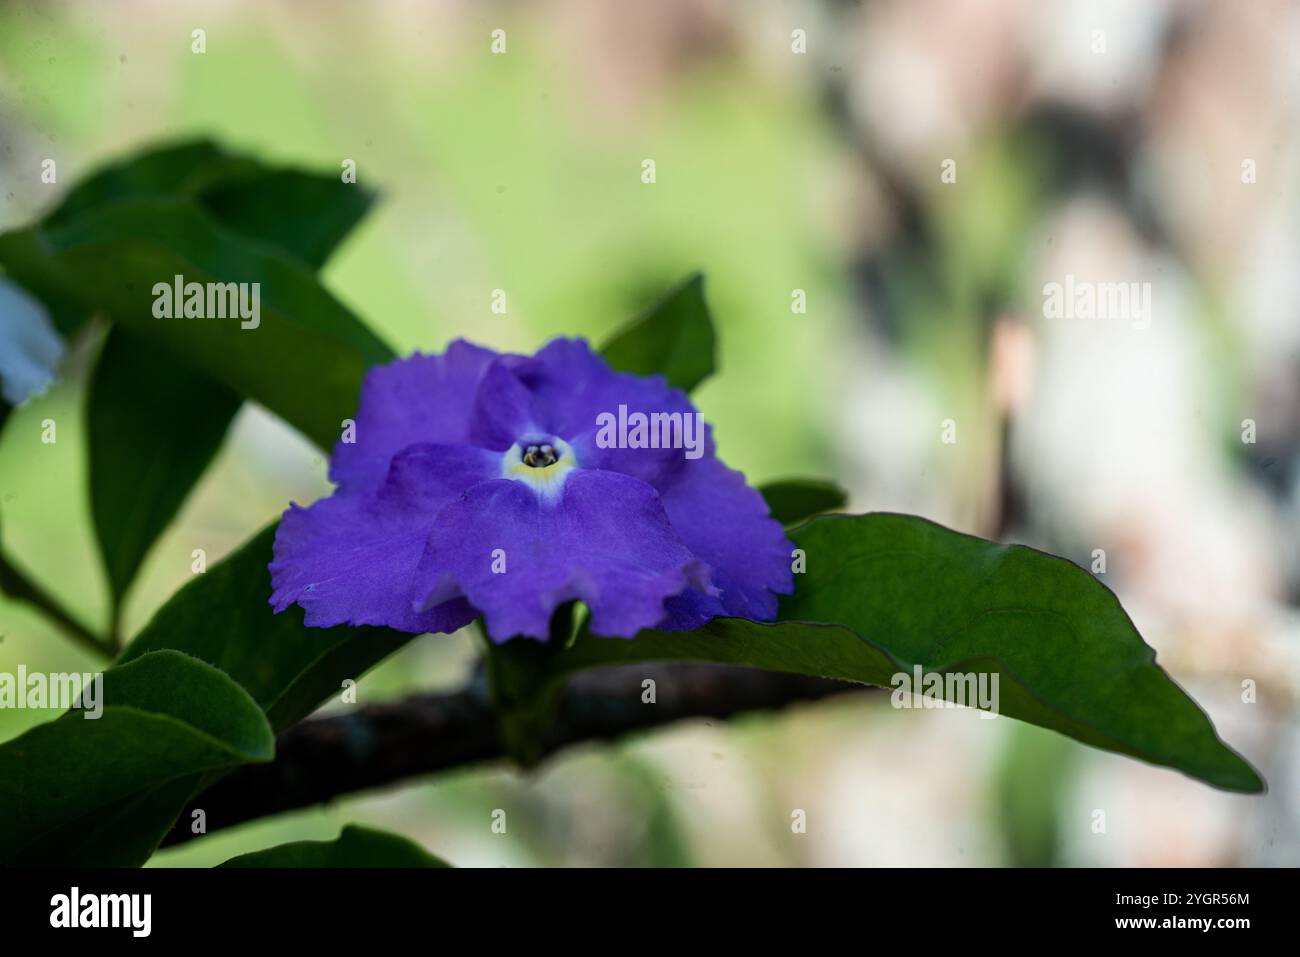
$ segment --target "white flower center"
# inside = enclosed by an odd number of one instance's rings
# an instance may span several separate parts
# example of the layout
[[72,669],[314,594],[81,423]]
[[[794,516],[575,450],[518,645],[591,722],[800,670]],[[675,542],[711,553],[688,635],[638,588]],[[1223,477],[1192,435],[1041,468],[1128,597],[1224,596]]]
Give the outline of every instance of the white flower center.
[[563,440],[555,437],[541,437],[518,441],[503,454],[501,476],[505,478],[523,482],[528,485],[544,500],[553,500],[558,498],[568,473],[578,466],[572,446]]

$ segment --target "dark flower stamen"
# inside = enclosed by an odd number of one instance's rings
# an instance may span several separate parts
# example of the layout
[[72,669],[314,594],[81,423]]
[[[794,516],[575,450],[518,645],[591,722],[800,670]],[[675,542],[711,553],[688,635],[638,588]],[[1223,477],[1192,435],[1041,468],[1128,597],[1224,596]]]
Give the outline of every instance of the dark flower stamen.
[[528,445],[521,459],[525,465],[535,468],[543,468],[553,464],[560,458],[552,445],[548,444]]

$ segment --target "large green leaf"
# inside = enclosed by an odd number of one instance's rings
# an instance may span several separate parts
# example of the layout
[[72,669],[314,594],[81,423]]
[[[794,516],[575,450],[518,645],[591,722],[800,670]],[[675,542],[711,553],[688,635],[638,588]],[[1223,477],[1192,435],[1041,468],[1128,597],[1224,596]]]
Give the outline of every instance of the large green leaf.
[[698,272],[689,277],[663,300],[617,333],[602,347],[601,352],[615,369],[640,375],[663,374],[672,386],[690,392],[715,370],[715,337],[709,310],[704,297],[704,278]]
[[[302,611],[295,606],[276,616],[269,607],[270,577],[267,569],[277,528],[272,525],[173,595],[117,659],[119,664],[148,658],[161,649],[177,649],[212,664],[239,683],[264,711],[270,726],[278,732],[303,718],[341,690],[344,679],[356,679],[416,636],[383,628],[306,628]],[[162,840],[183,808],[218,776],[201,775],[132,794],[111,810],[118,826],[99,829],[85,841],[92,860],[123,865],[143,863]]]
[[[93,514],[116,610],[150,546],[171,520],[213,456],[240,401],[231,389],[141,335],[143,328],[132,335],[115,326],[101,354],[88,397],[88,430]],[[72,229],[77,220],[110,203],[189,197],[226,225],[318,268],[371,204],[373,195],[336,177],[269,168],[253,159],[234,156],[205,140],[154,148],[95,172],[75,187],[45,223]],[[106,306],[87,297],[88,306]]]
[[85,176],[38,226],[0,235],[0,268],[44,302],[60,332],[69,336],[101,305],[70,294],[76,279],[63,273],[41,230],[69,225],[81,216],[115,202],[148,199],[188,199],[226,225],[276,247],[310,265],[320,267],[337,244],[373,204],[374,194],[355,184],[343,184],[338,176],[269,167],[254,158],[232,154],[207,139],[154,146]]
[[275,529],[272,525],[177,592],[125,650],[119,660],[125,662],[162,648],[176,649],[214,665],[241,685],[265,711],[277,732],[303,718],[341,688],[342,680],[359,678],[369,668],[415,636],[382,628],[342,626],[328,629],[304,627],[302,610],[295,606],[276,616],[267,602],[271,591],[269,572]]
[[241,173],[233,172],[221,181],[204,190],[199,197],[201,205],[226,225],[289,252],[316,268],[323,266],[335,248],[365,214],[373,202],[373,194],[357,185],[344,183],[336,176],[324,176],[291,169],[271,170],[256,165]]
[[834,482],[814,479],[792,479],[772,482],[761,486],[759,490],[769,507],[773,518],[785,525],[792,525],[822,513],[837,510],[845,505],[847,498],[845,491]]
[[91,379],[87,395],[87,420],[90,498],[95,527],[116,608],[152,544],[170,522],[220,446],[228,425],[241,403],[237,395],[147,341],[116,326],[110,330]]
[[233,154],[205,139],[156,146],[97,170],[80,181],[46,219],[45,226],[66,225],[98,207],[125,200],[191,198],[220,221],[249,236],[271,244],[319,269],[343,238],[367,212],[375,195],[357,184],[343,184],[339,175],[270,167],[253,158]]
[[[202,140],[151,149],[97,171],[79,183],[41,225],[0,235],[0,264],[13,279],[44,301],[60,330],[69,335],[90,314],[99,310],[155,339],[171,353],[236,392],[261,401],[323,445],[332,444],[342,419],[353,412],[357,387],[365,366],[392,358],[391,352],[311,277],[311,267],[319,267],[370,206],[374,195],[335,176],[272,168]],[[180,274],[189,282],[260,282],[266,321],[274,328],[240,330],[238,320],[155,320],[152,315],[154,285]],[[254,343],[224,335],[233,330],[256,336]],[[312,385],[322,392],[320,403],[312,403]]]
[[62,828],[80,834],[96,813],[113,808],[133,794],[205,771],[270,760],[274,750],[273,734],[262,712],[244,690],[217,669],[177,652],[165,650],[103,673],[103,711],[93,720],[75,709],[0,746],[0,861],[23,861],[50,864],[71,862],[60,855]]
[[56,330],[66,338],[75,334],[95,308],[76,296],[77,288],[52,254],[42,233],[35,227],[0,234],[0,267],[7,276],[43,303]]
[[[164,650],[178,650],[210,664],[238,682],[262,709],[276,732],[298,721],[341,690],[343,679],[355,679],[415,636],[378,628],[306,628],[296,607],[274,616],[267,601],[270,591],[269,570],[275,526],[271,526],[173,595],[119,658],[118,665],[148,660]],[[59,836],[67,858],[100,865],[139,866],[152,854],[184,807],[222,772],[218,769],[139,789],[108,806],[77,829]]]
[[218,866],[224,868],[446,868],[448,864],[430,854],[417,844],[402,836],[357,825],[346,825],[339,837],[331,841],[304,841],[289,843],[235,857]]
[[148,861],[172,827],[178,814],[208,782],[224,773],[224,769],[205,773],[188,774],[148,788],[100,807],[76,821],[59,828],[23,849],[21,859],[43,865],[68,864],[80,867],[141,867]]
[[[125,200],[90,210],[71,222],[42,231],[38,240],[67,283],[88,305],[105,309],[116,321],[150,339],[240,395],[260,402],[325,447],[339,436],[342,420],[354,414],[361,380],[369,366],[390,360],[393,352],[320,285],[307,265],[272,245],[252,240],[224,225],[186,199]],[[256,328],[243,328],[239,318],[154,318],[154,284],[170,282],[178,274],[187,282],[259,283],[261,320]],[[27,242],[20,233],[0,237],[0,262],[12,244]]]
[[66,223],[95,208],[117,201],[152,197],[193,196],[222,178],[235,159],[211,140],[200,139],[156,146],[98,168],[79,180],[46,219],[49,224]]
[[[295,606],[276,616],[269,607],[270,579],[268,570],[276,528],[272,525],[173,595],[118,658],[118,666],[151,659],[164,650],[178,650],[217,667],[241,685],[263,711],[275,732],[305,717],[340,690],[344,679],[356,679],[416,636],[383,628],[306,628],[302,611]],[[222,773],[218,770],[139,789],[108,806],[77,832],[77,860],[103,865],[140,866],[153,853],[183,808]]]
[[778,624],[721,618],[694,632],[645,632],[629,642],[581,634],[573,647],[551,658],[547,667],[555,679],[577,669],[630,662],[685,659],[729,663],[891,687],[898,674],[911,674],[917,664],[928,674],[998,674],[1001,713],[1058,731],[1088,744],[1172,767],[1223,789],[1254,792],[1264,784],[1249,764],[1220,740],[1206,714],[1164,672],[1113,594],[1089,574],[1069,562],[1026,547],[994,544],[908,515],[872,514],[821,517],[790,533],[808,563],[793,597],[783,602]]

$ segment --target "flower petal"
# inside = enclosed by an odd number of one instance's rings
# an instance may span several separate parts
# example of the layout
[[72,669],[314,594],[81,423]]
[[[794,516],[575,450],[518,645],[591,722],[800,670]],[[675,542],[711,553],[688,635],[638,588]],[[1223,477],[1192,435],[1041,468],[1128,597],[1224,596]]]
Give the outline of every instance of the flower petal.
[[721,590],[717,608],[703,596],[686,594],[669,605],[670,620],[665,627],[691,628],[718,614],[766,620],[776,617],[778,594],[790,594],[794,589],[791,552],[793,548],[780,523],[770,517],[769,508],[760,493],[746,485],[744,476],[716,459],[689,460],[660,493],[668,517],[684,545],[711,567],[713,584]]
[[278,614],[294,601],[304,608],[308,626],[330,627],[338,624],[381,625],[413,633],[454,631],[471,621],[475,614],[464,600],[455,600],[417,613],[412,607],[410,587],[438,512],[466,490],[496,475],[497,455],[473,447],[423,444],[407,448],[394,457],[384,484],[371,492],[339,492],[304,509],[294,505],[283,514],[276,536],[271,572],[273,591],[271,603]]
[[480,484],[443,510],[429,538],[417,577],[417,597],[422,608],[462,593],[484,616],[489,634],[498,642],[519,634],[546,639],[553,611],[564,602],[581,599],[590,607],[593,633],[628,637],[663,620],[665,600],[691,587],[709,590],[707,567],[690,553],[674,535],[655,490],[632,476],[578,468],[567,478],[561,497],[549,504],[524,483],[505,479]]
[[507,354],[500,356],[490,364],[479,383],[477,395],[469,418],[468,439],[483,447],[504,451],[526,434],[543,431],[537,420],[534,398],[520,376],[521,369],[532,364],[534,360],[520,356]]
[[614,371],[584,340],[555,339],[542,348],[531,363],[517,367],[515,373],[531,393],[538,425],[572,443],[581,466],[630,474],[659,488],[687,461],[684,448],[601,448],[597,443],[598,419],[603,413],[617,417],[622,405],[628,413],[676,415],[684,427],[687,415],[692,417],[690,427],[699,426],[700,454],[707,458],[713,454],[712,436],[685,393],[670,387],[662,376],[642,377]]
[[390,461],[399,450],[416,443],[460,443],[466,439],[472,410],[481,379],[498,354],[458,339],[441,355],[416,355],[370,370],[363,384],[356,417],[355,442],[335,444],[329,477],[346,492],[375,487],[386,478]]
[[[458,341],[442,356],[417,356],[372,371],[363,387],[355,443],[336,445],[331,474],[340,487],[330,499],[286,512],[276,540],[272,602],[279,611],[296,601],[306,609],[308,625],[381,624],[410,631],[452,631],[480,612],[497,641],[521,634],[545,639],[555,607],[579,599],[590,606],[594,633],[629,636],[646,627],[691,628],[723,613],[770,620],[777,612],[776,594],[792,591],[791,544],[757,492],[716,458],[712,438],[687,396],[657,376],[644,378],[613,371],[584,341],[558,339],[532,357],[498,354]],[[625,416],[670,414],[678,447],[603,448],[596,442],[602,415]],[[562,472],[508,472],[504,457],[512,445],[549,438],[571,458]]]
[[43,392],[54,379],[65,350],[65,345],[43,304],[20,286],[0,275],[0,398],[11,405],[17,405],[32,395]]

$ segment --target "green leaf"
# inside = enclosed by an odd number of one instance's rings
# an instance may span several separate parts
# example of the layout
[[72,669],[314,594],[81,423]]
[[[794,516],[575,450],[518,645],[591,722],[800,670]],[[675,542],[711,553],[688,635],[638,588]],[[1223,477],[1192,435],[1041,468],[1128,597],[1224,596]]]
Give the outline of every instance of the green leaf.
[[356,184],[344,184],[339,176],[270,167],[253,158],[230,153],[207,139],[156,146],[100,169],[80,181],[45,221],[46,226],[66,225],[101,206],[125,200],[191,198],[220,221],[253,238],[269,243],[319,269],[343,238],[367,212],[375,195]]
[[177,513],[184,500],[218,450],[228,426],[240,404],[238,396],[142,338],[117,327],[110,329],[86,394],[91,505],[95,528],[116,608],[132,582],[148,550]]
[[1000,713],[1053,729],[1090,745],[1177,769],[1224,790],[1258,792],[1265,785],[1248,763],[1220,740],[1206,714],[1164,672],[1113,594],[1089,574],[1069,562],[1026,547],[994,544],[909,515],[874,514],[818,518],[790,533],[808,561],[794,596],[782,604],[780,624],[721,618],[694,632],[645,632],[629,642],[581,635],[573,647],[554,659],[553,678],[588,666],[685,659],[739,664],[889,687],[919,664],[926,674],[998,674]]
[[[240,403],[236,393],[138,334],[130,335],[115,326],[101,354],[88,397],[88,430],[93,514],[116,611],[151,545],[171,520],[211,460]],[[190,196],[226,225],[319,268],[372,203],[372,195],[335,177],[269,168],[255,160],[234,156],[206,140],[154,148],[105,168],[81,181],[46,222],[67,227],[104,205],[135,200]]]
[[614,369],[641,375],[663,374],[671,385],[689,393],[715,370],[715,338],[710,313],[704,297],[704,280],[702,274],[696,273],[689,277],[663,300],[617,333],[600,350]]
[[94,308],[74,295],[76,287],[71,278],[65,274],[49,248],[42,233],[35,228],[0,233],[0,264],[6,275],[43,303],[56,330],[66,338],[74,334],[91,314]]
[[269,570],[275,531],[274,524],[174,594],[118,659],[123,663],[163,648],[177,649],[215,666],[239,683],[265,711],[275,731],[300,720],[341,689],[343,679],[357,679],[373,665],[411,640],[413,635],[383,628],[342,626],[328,629],[304,627],[302,610],[295,606],[276,616],[268,601],[271,591]]
[[[354,414],[361,380],[369,366],[393,359],[392,351],[320,285],[306,264],[270,245],[254,241],[222,224],[189,201],[166,199],[125,200],[92,210],[69,223],[43,231],[40,240],[70,288],[76,290],[88,306],[106,309],[118,322],[144,336],[242,396],[258,401],[326,448],[338,438],[342,420]],[[260,321],[256,328],[243,328],[239,318],[165,319],[153,317],[154,284],[170,282],[178,274],[187,282],[259,283]],[[0,262],[6,259],[7,243],[16,241],[11,234],[0,238]]]
[[[230,153],[209,140],[198,140],[155,146],[101,168],[83,178],[42,222],[44,228],[65,226],[101,206],[128,200],[188,198],[229,227],[268,243],[318,268],[374,201],[374,194],[354,184],[343,184],[338,176],[270,167],[253,158]],[[71,278],[62,272],[51,254],[40,226],[4,234],[0,239],[0,267],[45,303],[60,331],[70,336],[98,304],[89,306],[66,292]]]
[[374,200],[373,194],[357,185],[343,183],[338,176],[328,177],[291,169],[273,170],[257,167],[242,176],[233,176],[201,193],[200,200],[203,207],[228,226],[286,251],[319,269],[346,235],[367,212]]
[[0,745],[0,862],[33,862],[48,865],[72,862],[59,854],[61,828],[81,835],[91,817],[140,791],[204,771],[270,760],[274,750],[273,734],[261,710],[241,688],[215,668],[180,653],[169,651],[144,656],[132,663],[103,673],[101,715],[92,720],[78,709]]
[[833,511],[843,507],[847,500],[846,492],[838,485],[830,481],[813,479],[791,479],[768,483],[759,489],[770,509],[772,516],[784,525],[793,525],[821,513]]
[[283,844],[264,850],[238,856],[217,866],[224,868],[444,868],[450,865],[428,853],[416,843],[402,836],[353,824],[344,827],[339,837],[332,841],[303,841]]
[[[270,593],[269,565],[275,530],[274,524],[174,594],[118,658],[119,668],[177,650],[215,667],[239,684],[265,713],[265,719],[276,732],[294,724],[341,690],[343,679],[358,679],[372,666],[416,636],[379,628],[306,628],[301,609],[293,607],[275,616],[267,600]],[[81,863],[136,867],[148,859],[183,808],[221,773],[196,775],[134,790],[61,838],[60,852]]]
[[172,828],[178,814],[209,781],[225,772],[216,771],[183,776],[149,788],[101,807],[24,848],[21,858],[40,864],[63,862],[80,867],[140,867],[146,863]]
[[66,223],[95,208],[116,201],[154,197],[193,196],[222,177],[234,158],[210,140],[194,140],[152,147],[121,160],[102,166],[79,180],[47,218],[47,224]]
[[[306,628],[302,611],[295,606],[276,616],[268,603],[270,584],[268,571],[275,531],[274,524],[173,595],[119,658],[119,665],[152,657],[163,649],[179,650],[216,667],[240,684],[264,711],[272,729],[278,731],[299,721],[341,690],[343,679],[358,679],[372,666],[416,636],[380,628]],[[219,771],[136,791],[103,812],[96,821],[77,832],[74,859],[119,866],[142,864],[160,843],[183,808],[220,775]]]

